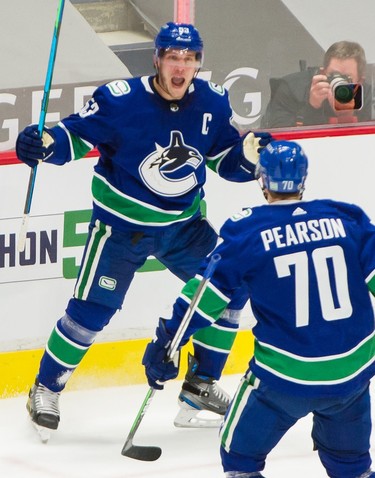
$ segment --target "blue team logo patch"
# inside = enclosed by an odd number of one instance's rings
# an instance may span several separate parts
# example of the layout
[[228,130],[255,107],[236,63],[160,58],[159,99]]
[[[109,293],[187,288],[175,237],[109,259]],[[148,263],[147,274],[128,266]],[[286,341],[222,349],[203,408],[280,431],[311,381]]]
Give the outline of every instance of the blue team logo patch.
[[107,84],[106,86],[109,90],[113,96],[117,97],[125,95],[130,93],[131,89],[129,83],[125,80],[116,80]]
[[241,211],[236,213],[233,215],[232,215],[230,219],[234,222],[236,222],[252,215],[252,209],[250,208],[246,208]]
[[208,82],[208,84],[211,90],[220,95],[220,96],[224,96],[225,92],[225,90],[223,86],[217,84],[212,82]]
[[197,150],[185,143],[181,131],[171,131],[170,142],[166,147],[155,144],[156,150],[152,153],[143,161],[139,167],[139,172],[144,182],[150,190],[164,196],[180,196],[195,188],[198,182],[195,172],[204,159]]
[[99,285],[100,287],[111,291],[115,290],[117,283],[118,282],[114,279],[106,276],[101,276],[99,280]]

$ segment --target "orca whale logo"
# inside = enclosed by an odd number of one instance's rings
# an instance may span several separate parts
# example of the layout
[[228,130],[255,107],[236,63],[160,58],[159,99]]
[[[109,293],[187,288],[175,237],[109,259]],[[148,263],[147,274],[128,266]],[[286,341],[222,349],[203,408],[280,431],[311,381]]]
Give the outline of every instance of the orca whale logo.
[[203,161],[203,159],[199,152],[194,148],[185,144],[181,131],[171,131],[170,142],[168,146],[163,147],[155,143],[156,150],[152,153],[143,161],[139,167],[139,172],[144,182],[148,188],[157,193],[164,196],[180,196],[192,190],[198,183],[195,173],[195,171]]

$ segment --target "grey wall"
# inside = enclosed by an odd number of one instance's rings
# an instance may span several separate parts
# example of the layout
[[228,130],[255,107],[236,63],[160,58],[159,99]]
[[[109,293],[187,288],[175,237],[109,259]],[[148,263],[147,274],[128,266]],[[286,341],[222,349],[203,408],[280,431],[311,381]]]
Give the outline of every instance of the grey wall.
[[224,63],[226,69],[230,71],[240,65],[258,68],[263,76],[279,76],[292,71],[299,71],[299,59],[306,59],[311,65],[319,64],[322,56],[322,49],[311,35],[285,6],[280,0],[203,0],[196,2],[196,24],[200,29],[205,41],[205,56],[207,60],[206,66],[221,70]]
[[[58,4],[58,0],[1,0],[0,27],[0,64],[2,65],[0,79],[0,89],[14,88],[44,85],[45,78]],[[100,39],[68,0],[66,0],[58,47],[53,80],[55,84],[87,82],[127,76],[129,72],[123,63],[108,48]]]

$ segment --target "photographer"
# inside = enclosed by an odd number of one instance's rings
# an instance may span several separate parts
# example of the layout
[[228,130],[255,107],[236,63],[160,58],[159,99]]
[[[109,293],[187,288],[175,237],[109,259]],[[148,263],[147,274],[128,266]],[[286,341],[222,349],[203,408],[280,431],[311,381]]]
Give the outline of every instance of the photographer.
[[[290,74],[280,79],[274,80],[275,84],[271,91],[271,98],[261,122],[262,127],[270,128],[311,125],[362,122],[371,120],[372,101],[370,85],[364,83],[366,70],[366,59],[364,50],[358,43],[346,41],[340,41],[331,45],[324,56],[323,66],[317,69],[309,68],[305,71]],[[336,85],[344,85],[344,94],[348,84],[356,97],[355,102],[349,98],[340,97],[340,90]]]

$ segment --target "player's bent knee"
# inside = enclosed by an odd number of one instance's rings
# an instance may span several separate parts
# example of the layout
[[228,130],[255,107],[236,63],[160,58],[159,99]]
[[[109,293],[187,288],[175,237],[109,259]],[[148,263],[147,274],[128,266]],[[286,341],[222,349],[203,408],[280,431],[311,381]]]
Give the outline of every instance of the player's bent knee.
[[74,342],[83,343],[89,345],[93,343],[98,332],[90,330],[84,327],[71,318],[67,313],[60,320],[60,325],[68,337],[72,339]]
[[369,452],[350,457],[346,454],[334,454],[318,448],[319,457],[328,475],[333,478],[340,478],[344,476],[352,476],[358,478],[369,478],[375,476],[370,468],[371,464],[371,460]]
[[65,313],[76,323],[90,331],[97,332],[101,331],[109,322],[110,320],[117,311],[118,310],[101,304],[73,298],[69,302]]

